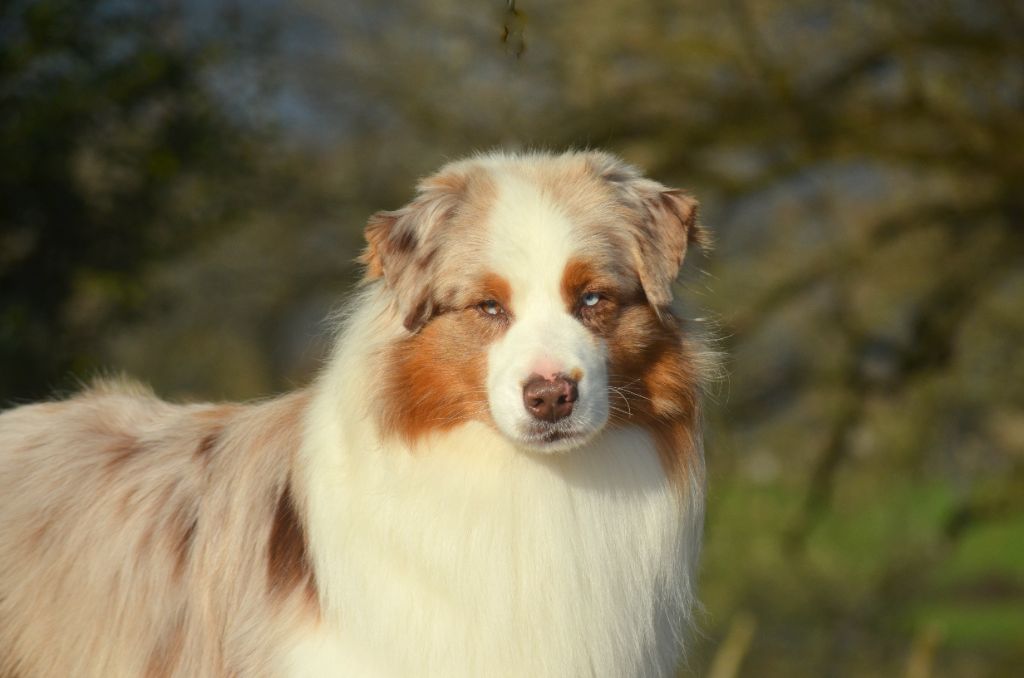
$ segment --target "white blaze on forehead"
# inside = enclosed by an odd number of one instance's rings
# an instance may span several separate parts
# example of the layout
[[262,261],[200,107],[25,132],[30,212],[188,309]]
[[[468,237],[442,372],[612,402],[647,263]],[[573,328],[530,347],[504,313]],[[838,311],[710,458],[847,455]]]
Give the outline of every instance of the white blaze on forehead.
[[[594,337],[573,315],[566,306],[561,287],[565,269],[572,256],[585,246],[571,218],[539,185],[510,172],[503,175],[499,170],[497,174],[497,195],[488,220],[489,253],[488,264],[494,272],[508,280],[510,286],[512,323],[507,332],[491,345],[488,355],[487,389],[491,413],[498,428],[514,441],[536,449],[555,451],[580,445],[603,427],[608,418],[606,352],[603,342]],[[536,437],[537,422],[524,406],[523,386],[533,373],[547,377],[564,372],[578,382],[578,397],[570,415],[556,424],[564,438],[545,441]]]
[[563,272],[575,248],[573,224],[565,213],[533,183],[522,177],[507,174],[498,178],[498,193],[490,215],[489,225],[490,245],[489,260],[494,271],[508,280],[511,286],[513,313],[521,313],[533,305],[549,306],[553,303],[562,306],[561,283]]

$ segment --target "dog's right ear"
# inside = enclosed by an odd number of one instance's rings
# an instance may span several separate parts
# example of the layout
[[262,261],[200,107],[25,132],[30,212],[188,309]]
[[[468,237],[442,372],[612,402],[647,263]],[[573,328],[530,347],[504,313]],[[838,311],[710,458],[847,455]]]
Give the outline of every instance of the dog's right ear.
[[366,248],[358,260],[366,266],[364,278],[369,281],[384,277],[386,272],[392,273],[392,279],[395,272],[393,267],[402,268],[412,251],[416,247],[418,239],[413,229],[409,227],[405,212],[410,208],[394,211],[379,211],[371,216],[365,228]]
[[460,194],[454,190],[451,182],[440,181],[437,176],[420,183],[418,196],[408,205],[398,210],[378,212],[371,217],[365,229],[367,248],[358,260],[366,266],[364,281],[370,281],[383,278],[385,286],[390,290],[394,304],[403,319],[403,323],[410,332],[416,332],[432,317],[435,307],[435,257],[440,233],[458,205]]

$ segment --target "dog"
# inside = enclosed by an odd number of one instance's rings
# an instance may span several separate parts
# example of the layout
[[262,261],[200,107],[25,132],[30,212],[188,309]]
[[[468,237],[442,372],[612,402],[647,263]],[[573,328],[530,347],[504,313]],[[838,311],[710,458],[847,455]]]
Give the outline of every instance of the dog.
[[22,406],[0,414],[0,674],[23,678],[82,677],[574,677],[669,677],[677,670],[695,605],[694,579],[703,523],[704,467],[701,428],[704,353],[692,330],[671,310],[672,287],[688,248],[705,242],[693,197],[655,182],[611,154],[581,151],[564,153],[488,153],[452,163],[420,183],[414,199],[400,210],[376,213],[366,225],[365,276],[340,323],[335,348],[312,386],[253,404],[169,404],[129,382],[102,382],[67,400]]

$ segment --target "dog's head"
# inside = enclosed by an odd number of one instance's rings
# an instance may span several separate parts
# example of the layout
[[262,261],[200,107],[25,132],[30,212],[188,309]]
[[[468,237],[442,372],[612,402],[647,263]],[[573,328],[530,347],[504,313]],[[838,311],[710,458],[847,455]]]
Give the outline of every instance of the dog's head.
[[702,242],[693,198],[642,177],[634,168],[605,153],[585,152],[566,154],[488,155],[451,164],[420,183],[417,197],[403,209],[375,214],[367,227],[366,278],[382,285],[408,333],[381,356],[381,410],[385,428],[411,439],[473,419],[490,423],[516,444],[535,451],[558,451],[580,446],[608,424],[657,426],[693,416],[696,376],[681,348],[681,328],[669,309],[673,284],[689,245]]

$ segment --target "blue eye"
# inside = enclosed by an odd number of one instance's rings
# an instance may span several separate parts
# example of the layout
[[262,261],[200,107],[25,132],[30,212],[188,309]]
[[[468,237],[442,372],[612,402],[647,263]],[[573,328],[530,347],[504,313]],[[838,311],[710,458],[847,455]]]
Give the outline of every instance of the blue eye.
[[504,310],[498,302],[494,300],[486,300],[479,303],[478,308],[485,313],[492,316],[498,316],[504,313]]
[[591,307],[596,306],[601,299],[602,298],[600,294],[596,292],[588,292],[581,297],[581,303],[587,307]]

